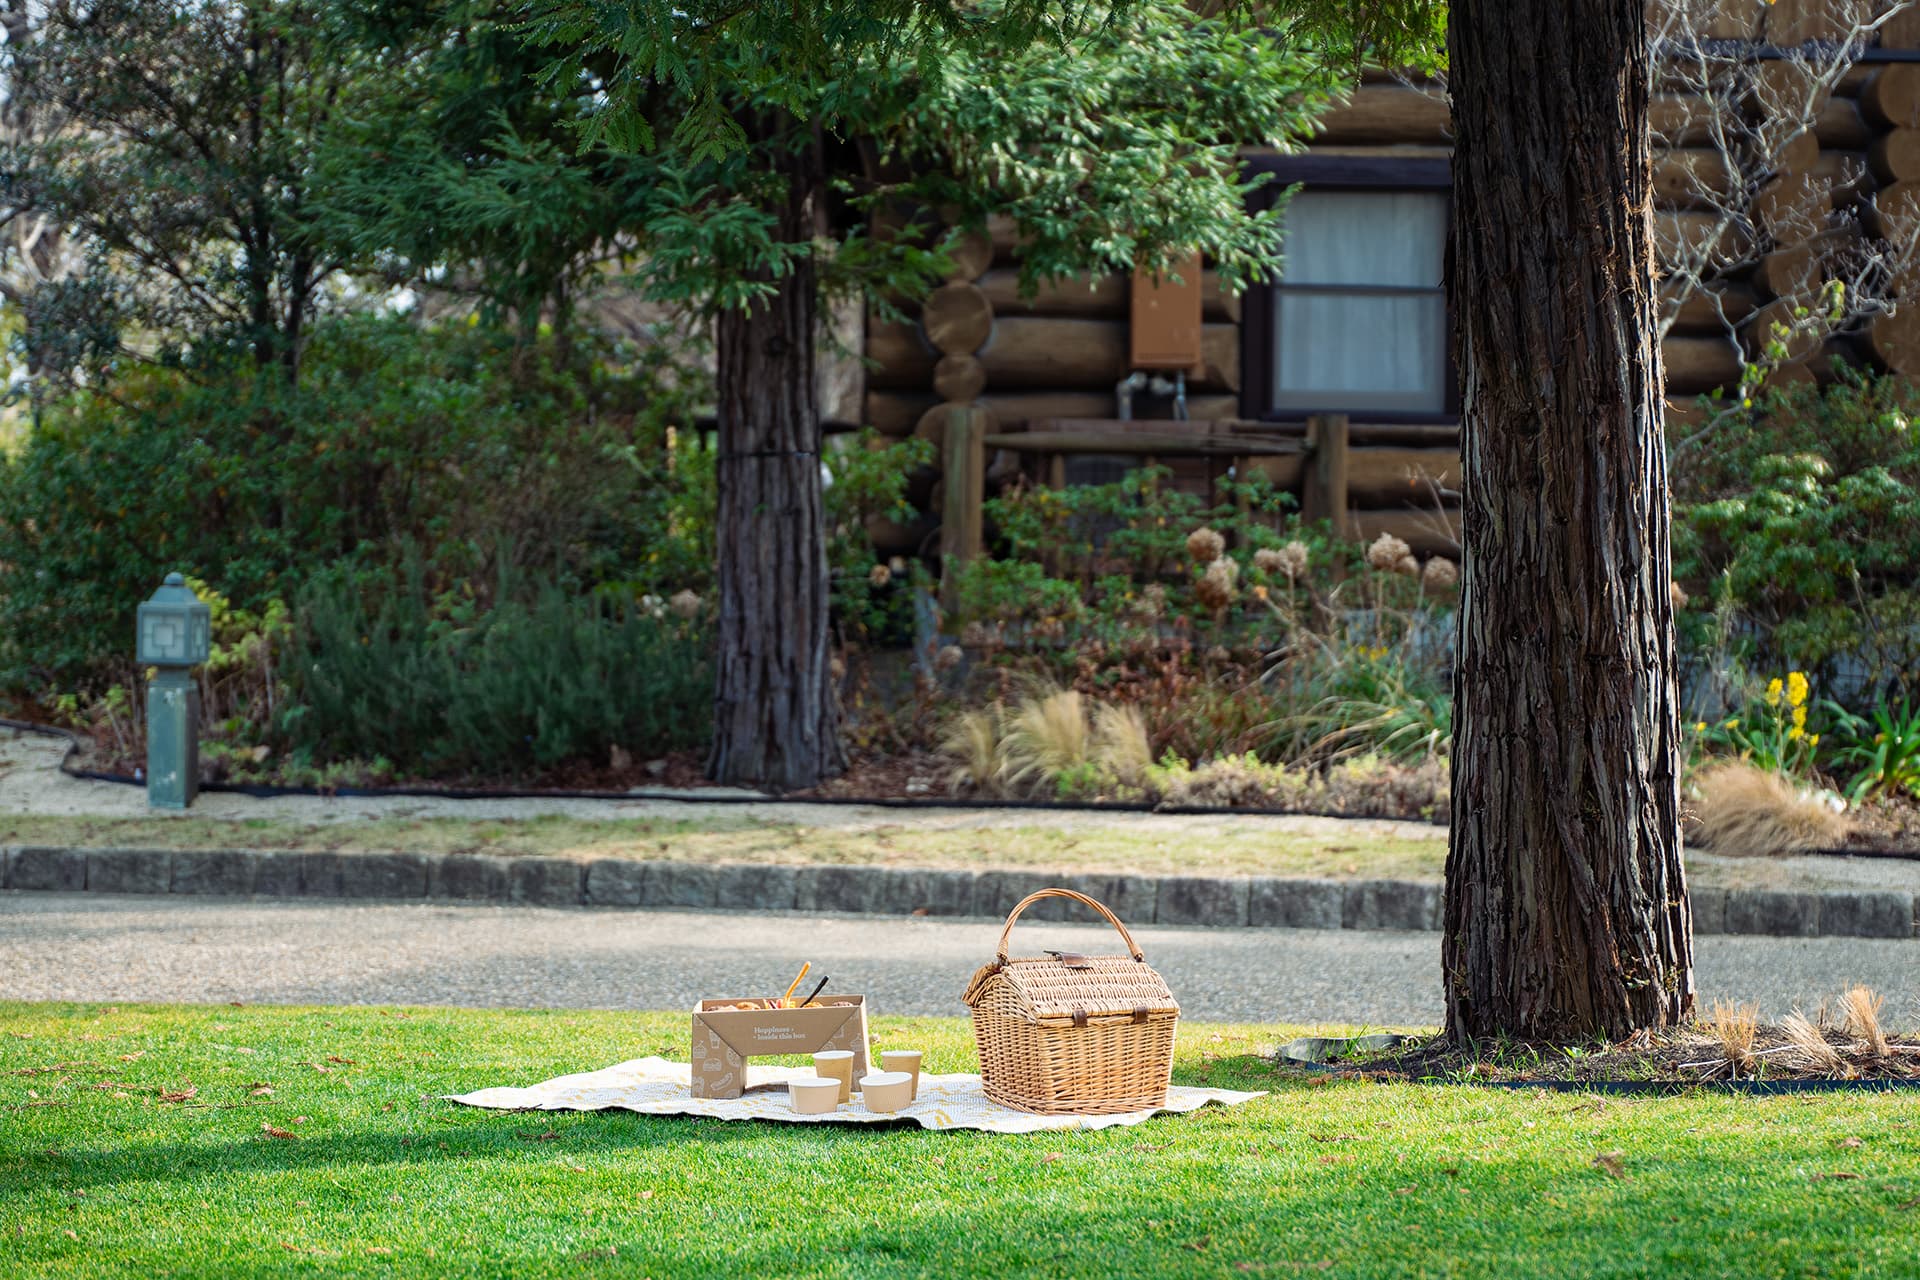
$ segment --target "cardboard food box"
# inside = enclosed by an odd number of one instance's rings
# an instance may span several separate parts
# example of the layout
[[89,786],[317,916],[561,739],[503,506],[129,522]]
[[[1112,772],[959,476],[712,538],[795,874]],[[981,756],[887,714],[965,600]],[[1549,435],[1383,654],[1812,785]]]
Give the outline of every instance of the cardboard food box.
[[733,1009],[726,1006],[750,1002],[752,998],[702,1000],[693,1009],[691,1021],[691,1096],[698,1098],[730,1099],[740,1097],[748,1086],[746,1060],[758,1056],[808,1054],[828,1050],[852,1051],[854,1088],[870,1070],[865,996],[861,995],[825,996],[802,1009]]

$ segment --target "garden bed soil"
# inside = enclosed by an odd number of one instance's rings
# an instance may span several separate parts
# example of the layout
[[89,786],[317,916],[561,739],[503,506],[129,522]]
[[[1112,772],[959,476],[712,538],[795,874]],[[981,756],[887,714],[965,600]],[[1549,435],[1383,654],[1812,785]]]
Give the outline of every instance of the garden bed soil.
[[1818,1031],[1833,1057],[1815,1054],[1777,1025],[1758,1024],[1738,1064],[1723,1041],[1704,1029],[1645,1034],[1615,1045],[1577,1046],[1514,1041],[1479,1050],[1453,1045],[1439,1036],[1412,1037],[1391,1048],[1336,1057],[1325,1063],[1296,1062],[1283,1056],[1275,1059],[1279,1071],[1393,1082],[1473,1083],[1513,1087],[1560,1087],[1613,1084],[1678,1087],[1823,1082],[1858,1084],[1897,1082],[1920,1085],[1920,1035],[1886,1035],[1885,1052],[1876,1054],[1863,1040],[1828,1026]]

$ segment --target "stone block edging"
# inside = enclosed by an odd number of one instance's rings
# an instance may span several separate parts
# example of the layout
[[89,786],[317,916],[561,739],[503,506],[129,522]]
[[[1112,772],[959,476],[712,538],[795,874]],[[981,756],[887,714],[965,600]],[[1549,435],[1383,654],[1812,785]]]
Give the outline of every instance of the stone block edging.
[[[811,912],[1000,919],[1034,890],[1053,885],[1079,890],[1107,904],[1129,925],[1437,931],[1441,925],[1442,890],[1438,881],[1257,876],[1230,877],[911,868],[855,865],[713,864],[604,858],[584,862],[555,857],[257,850],[74,849],[42,846],[0,846],[0,887],[11,890],[492,903],[536,906]],[[1920,896],[1903,892],[1860,890],[1789,891],[1701,888],[1692,893],[1697,934],[1920,938]],[[1082,908],[1062,898],[1037,902],[1022,918],[1038,922],[1085,918]]]

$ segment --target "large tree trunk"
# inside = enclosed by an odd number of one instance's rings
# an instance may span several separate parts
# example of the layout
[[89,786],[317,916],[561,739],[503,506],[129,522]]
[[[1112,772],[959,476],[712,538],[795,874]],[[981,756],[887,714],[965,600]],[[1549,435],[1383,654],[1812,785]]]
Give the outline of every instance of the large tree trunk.
[[[829,581],[821,476],[821,426],[815,397],[814,348],[818,303],[814,267],[804,258],[778,280],[772,298],[749,308],[722,312],[717,333],[718,509],[716,525],[719,599],[714,736],[708,771],[717,781],[785,789],[808,788],[844,769],[829,643]],[[778,153],[778,166],[789,182],[777,233],[785,243],[810,243],[826,188],[817,146]]]
[[1555,1040],[1675,1024],[1693,1008],[1690,911],[1678,849],[1678,743],[1669,540],[1647,121],[1649,68],[1642,0],[1453,0],[1448,31],[1455,140],[1451,299],[1464,392],[1465,584],[1458,630],[1452,813],[1443,948],[1449,1035],[1458,1041],[1495,1033]]

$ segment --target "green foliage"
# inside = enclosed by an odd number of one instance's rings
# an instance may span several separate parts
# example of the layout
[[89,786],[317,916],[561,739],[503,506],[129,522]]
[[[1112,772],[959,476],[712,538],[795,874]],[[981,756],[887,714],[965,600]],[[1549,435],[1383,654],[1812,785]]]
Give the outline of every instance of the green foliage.
[[1911,798],[1920,799],[1920,705],[1903,702],[1896,707],[1883,698],[1873,712],[1870,724],[1857,720],[1847,726],[1842,747],[1836,754],[1836,763],[1856,770],[1846,793],[1852,803],[1906,793]]
[[281,721],[296,758],[325,762],[379,755],[402,769],[440,775],[518,773],[583,758],[604,759],[614,746],[650,755],[704,744],[712,696],[708,636],[700,620],[661,616],[631,600],[575,595],[550,585],[536,591],[506,575],[486,600],[465,584],[434,592],[417,561],[396,576],[333,575],[316,580],[299,601],[297,629],[284,667],[294,700]]
[[934,461],[932,442],[912,437],[892,442],[869,429],[839,438],[826,460],[833,478],[824,495],[832,589],[831,608],[843,636],[849,639],[910,639],[912,631],[910,583],[895,581],[891,570],[877,567],[867,522],[875,519],[910,520],[915,513],[906,496],[911,474]]
[[442,573],[488,576],[497,560],[539,570],[581,587],[626,577],[658,542],[651,537],[678,493],[661,419],[674,408],[648,364],[571,373],[549,365],[541,353],[514,353],[496,331],[480,328],[423,329],[400,321],[364,319],[328,320],[316,330],[305,375],[297,387],[241,358],[183,370],[149,369],[49,405],[16,457],[0,463],[0,683],[32,689],[107,683],[126,658],[134,608],[171,569],[211,582],[241,610],[258,611],[293,594],[306,574],[336,559],[391,564],[404,544],[425,547]]
[[[1675,573],[1746,628],[1744,657],[1761,669],[1801,666],[1833,683],[1851,661],[1864,664],[1866,688],[1915,690],[1914,673],[1920,670],[1920,442],[1913,425],[1920,394],[1903,379],[1846,372],[1827,389],[1804,384],[1763,390],[1750,410],[1734,403],[1719,407],[1700,436],[1675,449]],[[1717,623],[1705,608],[1681,611],[1682,637],[1695,651],[1712,646]]]
[[324,279],[350,260],[313,208],[315,161],[361,94],[369,68],[343,37],[341,22],[351,7],[310,0],[246,0],[214,6],[126,0],[56,0],[47,9],[39,38],[0,45],[0,75],[27,110],[65,125],[29,142],[0,149],[9,205],[47,215],[72,233],[85,267],[28,298],[26,343],[42,370],[93,375],[120,355],[124,345],[247,350],[256,361],[295,370]]

